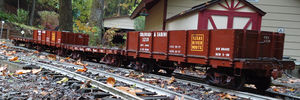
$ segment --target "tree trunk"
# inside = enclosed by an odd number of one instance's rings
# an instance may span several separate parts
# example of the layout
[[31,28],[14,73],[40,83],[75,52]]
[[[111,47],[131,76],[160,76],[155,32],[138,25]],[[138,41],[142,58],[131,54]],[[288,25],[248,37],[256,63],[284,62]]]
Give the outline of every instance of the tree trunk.
[[121,5],[120,7],[121,2],[122,1],[118,0],[118,7],[117,12],[117,16],[120,16],[121,14]]
[[64,31],[68,31],[72,32],[73,30],[73,22],[72,7],[72,0],[59,0],[60,7],[59,10],[59,16],[60,14],[59,21],[59,26],[60,30]]
[[4,11],[4,7],[5,3],[4,5],[4,0],[0,0],[0,11]]
[[98,44],[103,43],[102,39],[102,35],[104,32],[103,33],[104,27],[103,23],[104,11],[104,0],[93,0],[93,2],[91,14],[90,19],[89,21],[91,25],[95,25],[98,26],[99,29],[98,33],[99,39],[96,40],[98,40],[97,42]]
[[32,3],[32,7],[30,16],[29,25],[31,25],[32,27],[33,23],[34,16],[35,10],[36,0],[33,0]]

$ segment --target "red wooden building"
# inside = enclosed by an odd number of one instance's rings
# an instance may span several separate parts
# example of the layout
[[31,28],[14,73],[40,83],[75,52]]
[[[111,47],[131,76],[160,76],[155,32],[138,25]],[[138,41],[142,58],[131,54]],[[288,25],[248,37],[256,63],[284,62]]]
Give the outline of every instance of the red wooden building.
[[[180,30],[201,29],[241,29],[256,30],[260,30],[262,15],[263,17],[266,13],[245,0],[213,0],[209,1],[205,0],[192,0],[194,1],[188,0],[143,0],[141,4],[137,8],[131,16],[131,18],[136,18],[134,17],[140,16],[141,13],[145,13],[150,14],[146,18],[146,30]],[[185,4],[188,6],[195,5],[191,8],[187,9],[183,7],[179,7],[180,4]]]

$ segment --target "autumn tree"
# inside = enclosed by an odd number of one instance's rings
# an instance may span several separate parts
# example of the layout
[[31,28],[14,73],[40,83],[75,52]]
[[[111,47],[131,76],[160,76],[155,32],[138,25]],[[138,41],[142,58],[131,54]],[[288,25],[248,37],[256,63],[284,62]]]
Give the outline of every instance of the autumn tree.
[[59,0],[59,13],[60,17],[59,18],[59,24],[60,30],[69,31],[71,31],[72,33],[73,29],[73,22],[72,7],[72,0]]

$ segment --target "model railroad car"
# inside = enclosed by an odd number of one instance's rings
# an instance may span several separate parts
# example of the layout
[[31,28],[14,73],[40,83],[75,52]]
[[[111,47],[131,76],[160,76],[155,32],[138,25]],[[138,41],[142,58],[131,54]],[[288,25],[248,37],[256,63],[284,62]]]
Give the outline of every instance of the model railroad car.
[[[88,47],[85,38],[77,40],[75,37],[79,34],[73,34],[71,37],[69,33],[61,32],[56,32],[56,36],[46,35],[48,31],[34,31],[33,39],[29,39],[16,37],[11,38],[13,39],[15,44],[24,43],[37,49],[42,50],[51,49],[60,55],[67,56],[72,55],[73,58],[89,60],[94,60],[119,67],[122,65],[125,66],[130,66],[138,70],[146,72],[156,72],[160,69],[164,69],[168,73],[172,73],[176,67],[190,67],[199,66],[208,68],[206,78],[207,82],[213,84],[227,87],[240,88],[246,83],[253,83],[258,89],[263,90],[267,89],[271,83],[271,77],[276,78],[281,77],[283,70],[294,69],[295,65],[293,61],[288,61],[282,60],[285,34],[270,32],[245,30],[227,29],[223,29],[221,30],[195,30],[173,31],[156,31],[128,32],[127,35],[126,48],[112,48]],[[50,42],[46,40],[48,36],[50,38]],[[54,40],[53,37],[57,37]]]

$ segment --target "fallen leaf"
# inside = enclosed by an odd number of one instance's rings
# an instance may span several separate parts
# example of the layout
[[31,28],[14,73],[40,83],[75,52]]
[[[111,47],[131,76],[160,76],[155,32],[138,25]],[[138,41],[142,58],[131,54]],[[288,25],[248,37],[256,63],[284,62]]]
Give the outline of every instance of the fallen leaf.
[[48,92],[43,91],[40,93],[44,96],[48,95]]
[[274,88],[273,91],[278,92],[279,92],[279,89],[278,88]]
[[137,75],[132,71],[130,71],[130,73],[125,75],[125,77],[135,77],[139,75]]
[[181,74],[185,74],[185,70],[183,69],[181,69],[180,72]]
[[63,59],[61,59],[60,62],[65,62],[65,60]]
[[288,90],[292,92],[296,90],[293,88],[289,89]]
[[14,61],[18,60],[18,57],[14,57],[10,59],[8,60],[10,61]]
[[160,86],[162,87],[160,88],[164,88],[165,84],[162,83]]
[[246,84],[243,86],[250,88],[256,89],[255,85],[253,84]]
[[66,77],[65,77],[59,81],[55,82],[59,84],[67,82],[69,79]]
[[44,80],[48,80],[47,76],[43,76],[42,79]]
[[85,65],[83,69],[78,69],[75,71],[80,72],[86,72],[87,70],[86,66]]
[[39,54],[39,51],[35,51],[32,53],[36,54]]
[[[116,71],[113,70],[108,70],[108,72],[112,73]],[[126,76],[126,75],[125,74],[125,76]]]
[[38,57],[41,59],[45,59],[47,57],[43,55],[42,55]]
[[42,71],[42,68],[38,69],[32,69],[32,73],[35,74],[36,74]]
[[116,81],[113,77],[109,77],[106,81],[107,83],[108,84],[112,86],[114,86]]
[[143,72],[142,74],[138,75],[137,78],[140,78],[144,76]]
[[6,44],[6,42],[4,41],[2,42],[0,43],[2,44]]
[[166,71],[161,69],[157,72],[162,73],[166,73]]
[[32,71],[30,70],[17,70],[15,73],[19,75],[29,73]]
[[139,89],[135,89],[133,90],[137,93],[143,92],[143,90]]
[[153,78],[146,78],[145,81],[157,81],[157,79]]
[[9,52],[12,54],[16,54],[16,51],[11,51],[13,52]]
[[0,71],[2,72],[2,76],[6,76],[6,70],[2,70],[4,71]]
[[69,58],[71,57],[68,57],[64,59],[68,60],[71,59]]
[[238,97],[237,96],[233,96],[229,94],[226,94],[224,98],[225,99],[234,100],[232,99],[237,99]]
[[56,55],[51,54],[47,56],[49,60],[56,60]]
[[144,92],[142,90],[138,89],[132,89],[129,87],[119,86],[121,87],[115,87],[118,89],[122,91],[124,91],[131,94],[136,96],[136,93],[139,92]]
[[173,86],[167,86],[168,89],[172,89],[176,90],[178,89]]
[[39,92],[37,91],[39,90],[35,89],[32,91],[37,94]]
[[173,83],[175,81],[176,81],[174,76],[172,76],[170,80],[168,82],[169,85]]
[[2,67],[0,67],[0,71],[6,70],[7,69],[7,65],[6,65]]
[[86,65],[84,64],[79,60],[78,59],[75,63],[75,65],[87,66],[87,63]]

